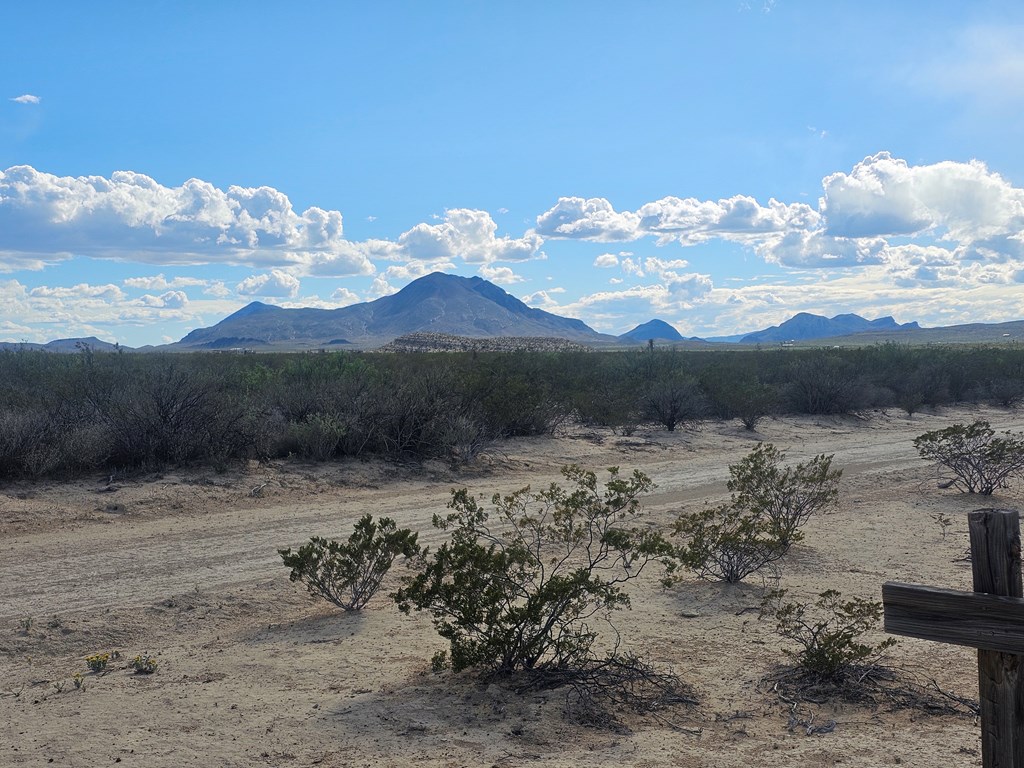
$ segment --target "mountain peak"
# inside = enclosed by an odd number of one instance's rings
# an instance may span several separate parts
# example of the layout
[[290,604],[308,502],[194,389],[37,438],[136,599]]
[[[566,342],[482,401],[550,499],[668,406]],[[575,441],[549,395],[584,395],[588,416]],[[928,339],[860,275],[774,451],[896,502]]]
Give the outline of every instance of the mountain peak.
[[652,339],[674,341],[681,341],[685,339],[671,324],[659,319],[652,319],[619,336],[619,339],[645,342]]
[[376,347],[409,333],[440,333],[477,338],[513,336],[566,338],[578,343],[611,341],[612,337],[599,334],[581,321],[556,315],[531,307],[485,279],[433,272],[412,281],[395,293],[372,301],[329,310],[309,308],[289,309],[253,302],[211,327],[192,331],[179,344],[189,347],[216,343],[218,339],[246,339],[299,348],[322,347],[337,339],[345,339],[360,347]]

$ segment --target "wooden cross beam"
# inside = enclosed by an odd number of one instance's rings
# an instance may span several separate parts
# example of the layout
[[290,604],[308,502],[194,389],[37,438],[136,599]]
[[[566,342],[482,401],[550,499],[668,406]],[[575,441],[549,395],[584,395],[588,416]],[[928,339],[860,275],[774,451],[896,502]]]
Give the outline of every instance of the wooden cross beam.
[[883,585],[884,627],[890,633],[978,648],[979,685],[982,735],[983,768],[1024,768],[1024,596],[1021,575],[1021,548],[1019,514],[1016,510],[989,510],[972,511],[968,517],[973,569],[974,593],[892,582]]

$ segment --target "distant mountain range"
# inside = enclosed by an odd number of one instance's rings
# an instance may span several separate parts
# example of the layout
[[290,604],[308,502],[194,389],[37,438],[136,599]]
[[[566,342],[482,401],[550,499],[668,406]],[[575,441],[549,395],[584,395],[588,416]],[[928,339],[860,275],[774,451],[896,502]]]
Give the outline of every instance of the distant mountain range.
[[571,341],[594,344],[616,342],[616,337],[598,333],[580,320],[562,317],[527,305],[481,277],[463,277],[436,272],[415,280],[396,293],[376,300],[336,309],[284,308],[253,302],[211,327],[194,330],[173,346],[180,349],[213,349],[229,347],[376,347],[404,335],[417,332],[438,333],[477,338],[502,336],[563,338]]
[[[560,340],[590,346],[646,344],[650,340],[684,345],[705,346],[737,342],[743,345],[807,342],[825,338],[843,344],[869,344],[892,340],[908,343],[1002,342],[1024,339],[1024,321],[998,324],[977,324],[923,329],[915,322],[899,324],[891,317],[868,320],[855,314],[842,314],[831,318],[802,312],[779,325],[750,333],[731,336],[686,339],[669,323],[655,318],[618,337],[599,333],[581,321],[532,308],[495,285],[479,277],[468,278],[436,272],[413,281],[394,295],[337,309],[287,308],[253,302],[211,327],[193,330],[177,343],[158,347],[145,347],[137,351],[188,351],[238,349],[374,349],[410,334],[429,334],[480,339],[513,337]],[[58,340],[43,344],[0,342],[0,350],[24,348],[58,352],[75,352],[86,346],[94,351],[131,350],[92,337]]]
[[87,347],[94,351],[112,352],[122,349],[129,352],[129,348],[103,341],[95,337],[57,339],[44,344],[13,342],[0,342],[0,351],[7,349],[30,349],[61,353],[78,352]]
[[745,344],[774,343],[845,336],[851,334],[872,331],[896,331],[913,330],[921,328],[917,322],[899,324],[890,316],[870,321],[855,314],[842,314],[831,318],[802,312],[779,325],[742,336],[738,342]]

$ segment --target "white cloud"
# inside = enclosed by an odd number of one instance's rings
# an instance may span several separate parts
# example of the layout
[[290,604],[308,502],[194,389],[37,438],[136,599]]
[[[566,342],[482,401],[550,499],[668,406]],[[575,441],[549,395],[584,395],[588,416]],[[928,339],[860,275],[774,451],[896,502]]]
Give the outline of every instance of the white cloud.
[[16,280],[0,281],[0,339],[46,341],[58,338],[93,335],[112,340],[117,338],[117,328],[123,326],[138,326],[195,321],[203,311],[219,318],[239,308],[236,302],[191,302],[182,291],[168,291],[161,295],[147,294],[139,298],[131,298],[115,285],[92,285],[84,283],[72,286],[37,286],[29,288]]
[[360,297],[352,291],[344,287],[338,287],[329,297],[336,307],[343,307],[358,303],[361,301]]
[[41,103],[41,97],[30,94],[25,94],[11,98],[10,101],[21,104],[37,104]]
[[794,228],[807,229],[818,225],[818,214],[806,204],[798,203],[787,205],[771,199],[767,207],[763,207],[753,198],[741,195],[717,201],[701,201],[694,198],[684,199],[669,197],[644,205],[637,212],[641,218],[640,225],[642,233],[657,235],[662,243],[677,240],[684,244],[695,244],[718,238],[740,242],[751,242],[773,233],[783,232]]
[[585,318],[588,324],[600,320],[599,326],[607,330],[614,330],[624,323],[631,327],[656,317],[670,317],[682,311],[691,312],[710,300],[714,291],[710,276],[694,273],[679,275],[667,270],[660,283],[632,286],[615,290],[599,291],[568,302],[558,303],[545,292],[539,292],[530,298],[542,298],[544,308],[567,316]]
[[644,277],[645,275],[640,258],[635,260],[631,257],[626,257],[621,260],[620,265],[624,273],[638,277]]
[[271,272],[250,276],[239,283],[236,287],[236,291],[239,295],[293,298],[298,295],[300,287],[300,281],[292,275],[278,270],[272,270]]
[[883,238],[864,238],[858,239],[826,236],[817,231],[792,230],[779,237],[769,238],[754,246],[754,250],[767,262],[793,268],[833,268],[878,263],[886,244]]
[[605,253],[596,257],[592,265],[599,268],[611,268],[619,265],[619,261],[616,255],[609,253]]
[[418,224],[402,234],[396,241],[370,240],[365,243],[367,254],[373,257],[395,260],[414,260],[431,261],[460,259],[466,263],[489,264],[498,261],[523,261],[538,258],[543,239],[530,232],[520,238],[496,235],[497,225],[486,211],[466,209],[448,209],[441,224]]
[[545,290],[540,290],[533,293],[522,296],[521,300],[530,306],[546,309],[551,308],[558,307],[558,300],[554,298],[553,294],[565,293],[565,288],[553,288]]
[[709,276],[695,273],[680,275],[673,275],[667,272],[666,287],[669,295],[675,302],[690,303],[699,302],[708,296],[712,290],[713,284]]
[[219,280],[214,280],[203,290],[203,294],[222,299],[228,297],[233,293],[227,287],[224,282]]
[[1019,234],[1024,228],[1024,190],[1015,188],[979,161],[964,163],[946,161],[930,165],[914,166],[884,151],[859,162],[850,174],[836,173],[825,178],[821,208],[827,222],[826,233],[846,237],[864,237],[919,234],[933,231],[943,238],[964,243],[1007,234]]
[[628,212],[616,212],[609,201],[603,198],[561,197],[554,207],[537,217],[536,232],[544,237],[584,239],[602,242],[629,241],[638,238],[639,215]]
[[[785,203],[772,199],[765,206],[744,194],[716,201],[670,197],[644,204],[635,212],[619,212],[604,198],[560,198],[554,207],[537,217],[537,232],[551,238],[580,239],[603,242],[655,237],[659,246],[674,242],[687,247],[718,239],[744,245],[766,261],[792,268],[835,268],[881,264],[902,242],[892,240],[912,238],[915,245],[926,246],[933,242],[952,243],[960,260],[1024,265],[1024,192],[978,161],[962,162],[947,161],[915,166],[884,151],[858,162],[849,173],[837,172],[823,178],[823,192],[816,209],[804,203]],[[649,262],[620,255],[619,263],[625,273],[642,278],[645,272],[659,273]],[[614,266],[610,253],[595,259],[595,266]]]
[[524,281],[522,277],[514,273],[512,269],[508,267],[491,267],[483,264],[478,270],[481,275],[489,281],[501,285],[508,285]]
[[130,288],[137,288],[147,290],[162,290],[194,286],[207,286],[210,282],[201,278],[183,277],[176,277],[168,281],[162,273],[154,276],[127,278],[122,281],[123,285]]
[[186,306],[189,302],[187,295],[181,291],[169,291],[159,296],[155,296],[147,294],[143,295],[139,300],[143,305],[150,307],[176,309]]
[[381,274],[376,276],[367,292],[368,298],[374,299],[393,294],[398,290],[387,281],[386,275]]
[[145,175],[128,171],[116,172],[109,177],[58,177],[22,165],[0,172],[0,258],[52,260],[72,254],[159,264],[194,264],[216,262],[266,267],[290,265],[304,269],[315,265],[321,274],[371,274],[374,269],[365,255],[343,239],[341,213],[312,207],[298,214],[285,194],[269,187],[249,188],[230,186],[226,191],[194,178],[177,187],[165,187]]
[[56,287],[40,286],[32,289],[28,294],[34,297],[63,299],[68,298],[90,298],[119,300],[125,297],[124,292],[117,286],[112,284],[96,285],[82,283],[68,287]]
[[413,259],[405,263],[390,265],[384,272],[386,279],[393,279],[410,281],[434,272],[455,270],[455,264],[448,260],[428,261]]

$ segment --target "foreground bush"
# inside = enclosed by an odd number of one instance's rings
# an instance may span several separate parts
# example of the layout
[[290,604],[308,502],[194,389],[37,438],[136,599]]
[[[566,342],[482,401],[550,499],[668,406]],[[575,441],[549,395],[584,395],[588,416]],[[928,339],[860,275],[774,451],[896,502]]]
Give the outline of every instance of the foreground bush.
[[953,485],[968,493],[990,495],[998,488],[1008,487],[1010,479],[1024,474],[1024,434],[1007,432],[997,435],[987,421],[977,421],[969,425],[956,424],[941,430],[925,433],[913,441],[922,459],[932,460],[952,471],[955,476]]
[[397,529],[393,519],[383,518],[376,522],[368,513],[358,521],[352,534],[346,543],[315,537],[295,552],[289,549],[279,551],[285,566],[291,569],[290,580],[303,582],[311,594],[323,598],[346,611],[354,611],[363,608],[379,588],[385,576],[398,556],[411,557],[418,553],[417,535],[408,529]]
[[675,524],[674,535],[685,537],[686,543],[675,551],[676,562],[669,566],[669,582],[674,581],[677,568],[684,567],[694,572],[699,578],[736,583],[769,567],[784,556],[785,551],[779,540],[773,535],[767,519],[735,504],[724,504],[697,512],[680,515]]
[[777,634],[795,642],[800,648],[796,651],[786,651],[795,661],[800,671],[813,679],[838,682],[859,668],[870,667],[877,663],[887,649],[897,643],[892,637],[875,644],[864,642],[863,635],[877,627],[882,614],[881,602],[857,598],[843,600],[841,593],[835,590],[828,590],[819,594],[814,604],[795,602],[782,603],[786,590],[778,590],[769,595],[762,607],[762,615],[775,617]]
[[792,545],[803,538],[800,529],[811,516],[836,502],[841,471],[831,469],[833,456],[819,455],[807,462],[788,467],[782,465],[785,457],[773,444],[759,443],[745,458],[729,467],[730,477],[728,488],[732,493],[731,502],[697,512],[680,514],[673,535],[684,537],[686,543],[675,550],[677,564],[670,565],[670,573],[680,566],[690,569],[701,578],[736,583],[771,566],[783,557]]
[[803,537],[799,530],[811,516],[834,505],[838,497],[838,486],[843,471],[831,469],[833,455],[819,455],[806,462],[791,466],[782,466],[786,456],[770,443],[759,443],[752,452],[737,464],[730,466],[729,490],[734,494],[733,504],[767,521],[770,535],[777,540],[784,551]]
[[602,490],[594,473],[571,465],[562,471],[571,488],[567,490],[556,484],[538,492],[525,488],[506,496],[492,496],[493,511],[488,511],[465,489],[454,491],[447,517],[434,516],[434,527],[451,533],[449,540],[423,558],[418,574],[407,578],[395,597],[402,611],[428,610],[439,634],[449,642],[451,665],[456,671],[472,667],[495,676],[530,670],[545,670],[554,675],[593,669],[596,632],[587,622],[593,617],[630,604],[623,585],[639,577],[647,565],[668,555],[670,547],[659,534],[635,524],[642,515],[639,498],[653,487],[651,480],[638,471],[626,479],[612,468]]

